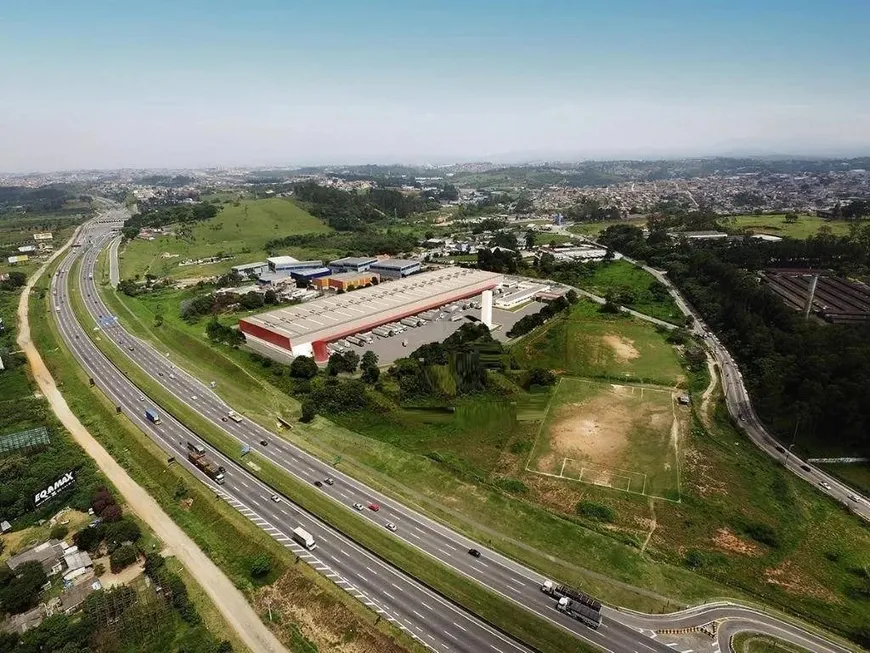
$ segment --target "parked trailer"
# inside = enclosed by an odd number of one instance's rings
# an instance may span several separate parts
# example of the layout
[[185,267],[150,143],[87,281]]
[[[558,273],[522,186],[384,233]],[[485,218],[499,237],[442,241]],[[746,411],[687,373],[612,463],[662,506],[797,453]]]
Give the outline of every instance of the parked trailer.
[[358,346],[362,346],[365,342],[360,338],[356,336],[347,336],[346,341],[354,345]]
[[153,408],[149,408],[145,410],[145,416],[147,420],[156,425],[160,424],[161,420],[159,415]]
[[433,321],[438,319],[438,311],[425,311],[418,316],[424,320]]
[[416,319],[407,318],[400,320],[401,324],[402,324],[413,328],[418,326],[418,323]]
[[593,629],[598,629],[601,623],[601,616],[599,611],[565,597],[559,599],[557,609]]
[[367,333],[363,333],[357,334],[357,337],[362,340],[363,340],[368,343],[372,343],[374,340],[373,336],[371,332],[365,332]]
[[373,334],[383,338],[389,338],[392,334],[391,330],[385,327],[378,327],[372,330]]
[[542,585],[541,590],[548,595],[558,598],[567,597],[586,606],[595,610],[600,611],[601,607],[601,603],[593,597],[579,590],[567,586],[554,583],[552,581],[546,580]]
[[316,544],[312,535],[307,531],[300,527],[298,527],[292,530],[292,536],[295,541],[309,550],[316,548]]

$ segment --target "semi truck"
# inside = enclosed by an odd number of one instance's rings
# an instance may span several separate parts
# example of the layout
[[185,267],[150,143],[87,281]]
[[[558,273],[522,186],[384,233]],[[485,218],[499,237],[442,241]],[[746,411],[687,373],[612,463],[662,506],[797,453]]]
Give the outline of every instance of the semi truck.
[[413,328],[418,326],[418,323],[416,319],[410,318],[405,318],[400,321],[400,323]]
[[568,586],[555,583],[546,579],[542,585],[541,590],[545,593],[556,598],[561,598],[565,597],[579,603],[596,611],[600,611],[601,607],[601,603],[593,597],[581,591]]
[[153,408],[149,408],[145,410],[145,416],[147,420],[156,425],[161,424],[161,420],[159,415]]
[[364,341],[360,338],[356,336],[347,336],[346,341],[354,345],[359,346],[363,345]]
[[208,459],[205,453],[198,453],[194,450],[189,450],[188,454],[188,458],[193,464],[210,478],[220,485],[224,484],[224,480],[223,467],[217,465],[212,461]]
[[599,611],[566,597],[560,598],[556,607],[560,611],[592,628],[597,630],[601,623],[601,616]]
[[372,333],[383,338],[389,337],[393,335],[391,329],[384,327],[378,327],[373,329]]
[[317,547],[313,536],[304,529],[299,526],[292,531],[292,536],[295,541],[310,551]]
[[232,410],[231,409],[228,413],[229,420],[230,419],[234,421],[234,422],[239,423],[242,421],[242,417],[236,412]]

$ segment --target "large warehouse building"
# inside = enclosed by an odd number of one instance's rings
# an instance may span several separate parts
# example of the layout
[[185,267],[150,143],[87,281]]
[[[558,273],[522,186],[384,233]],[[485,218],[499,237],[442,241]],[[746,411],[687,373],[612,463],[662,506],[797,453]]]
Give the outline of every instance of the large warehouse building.
[[502,276],[496,273],[463,268],[449,267],[414,275],[404,279],[365,288],[349,293],[317,299],[304,304],[290,306],[242,319],[238,324],[251,347],[265,355],[285,361],[300,355],[313,356],[322,363],[328,359],[327,345],[332,342],[362,332],[463,299],[484,293],[482,321],[491,323],[491,291],[501,282]]

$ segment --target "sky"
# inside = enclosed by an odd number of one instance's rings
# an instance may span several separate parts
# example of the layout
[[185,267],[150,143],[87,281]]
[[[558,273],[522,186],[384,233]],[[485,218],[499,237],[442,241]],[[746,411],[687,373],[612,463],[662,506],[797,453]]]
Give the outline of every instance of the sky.
[[854,155],[870,153],[870,3],[865,0],[359,0],[149,0],[145,2],[75,0],[0,1],[0,171],[17,172],[94,168],[153,168],[360,163],[427,163],[677,157],[729,154]]

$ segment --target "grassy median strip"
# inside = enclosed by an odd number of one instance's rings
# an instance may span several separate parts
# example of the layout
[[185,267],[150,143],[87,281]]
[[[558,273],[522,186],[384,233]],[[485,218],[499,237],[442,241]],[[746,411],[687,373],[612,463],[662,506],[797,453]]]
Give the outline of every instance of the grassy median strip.
[[[308,612],[313,619],[336,619],[336,608],[349,609],[351,618],[340,618],[346,627],[334,631],[339,638],[359,638],[361,634],[371,637],[374,646],[378,637],[388,638],[403,650],[420,653],[427,649],[382,619],[376,626],[371,611],[308,566],[293,564],[294,556],[284,547],[226,503],[215,500],[214,495],[199,479],[180,465],[166,465],[167,454],[124,415],[116,415],[114,405],[103,393],[88,386],[86,374],[66,347],[49,312],[46,299],[31,298],[30,319],[32,336],[72,411],[107,450],[221,569],[230,577],[234,584],[253,598],[258,588],[275,580],[290,569],[297,578],[294,586],[304,588],[298,607],[301,612]],[[272,572],[258,583],[251,582],[250,571],[251,560],[266,552],[273,559]],[[312,650],[312,642],[285,642],[292,651],[307,652]],[[72,305],[79,319],[84,308],[77,292],[71,292]],[[285,615],[284,627],[297,615]]]
[[[174,396],[135,365],[113,344],[102,338],[94,338],[95,343],[119,369],[152,399],[215,448],[270,486],[289,497],[300,506],[367,549],[504,632],[542,652],[593,651],[598,649],[583,642],[562,628],[497,595],[470,579],[364,521],[307,484],[297,480],[256,453],[242,457],[240,443]],[[71,293],[72,308],[83,325],[92,323],[78,293]]]

